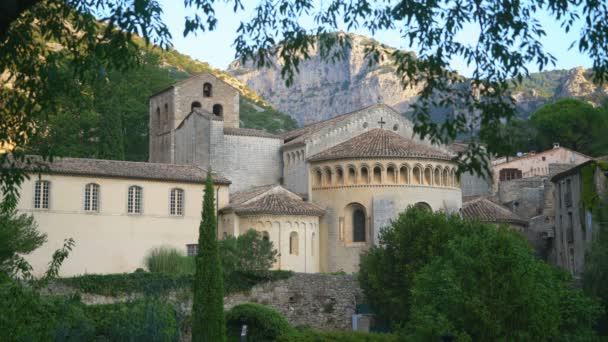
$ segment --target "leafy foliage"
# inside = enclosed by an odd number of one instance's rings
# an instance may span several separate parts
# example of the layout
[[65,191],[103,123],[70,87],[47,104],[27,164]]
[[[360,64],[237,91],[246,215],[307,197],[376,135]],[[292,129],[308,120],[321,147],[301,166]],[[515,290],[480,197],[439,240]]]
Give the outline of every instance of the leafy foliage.
[[248,325],[247,337],[247,341],[274,341],[282,336],[290,333],[294,330],[286,319],[280,313],[269,307],[260,304],[252,303],[243,303],[235,306],[226,313],[226,320],[228,336],[231,341],[235,341],[239,340],[239,336],[243,325]]
[[605,133],[608,129],[608,110],[605,108],[595,108],[591,105],[583,101],[575,99],[562,99],[550,104],[546,105],[538,109],[531,117],[531,121],[537,130],[536,141],[538,148],[543,150],[550,148],[553,142],[558,142],[562,145],[583,153],[591,155],[598,155],[608,152],[608,138]]
[[0,284],[0,304],[3,308],[0,317],[0,341],[46,341],[50,340],[63,341],[77,341],[91,339],[93,332],[93,322],[84,316],[84,305],[74,298],[55,298],[43,297],[33,289],[24,287],[17,283],[11,281]]
[[[193,274],[183,275],[176,275],[164,273],[136,272],[132,273],[99,275],[95,274],[90,274],[65,278],[56,279],[57,282],[73,288],[80,292],[110,296],[131,295],[129,294],[140,293],[154,297],[166,295],[169,291],[178,291],[184,289],[192,289],[194,280]],[[293,273],[289,271],[268,271],[238,272],[238,271],[228,275],[226,283],[225,292],[227,294],[248,290],[257,284],[281,280],[289,278]]]
[[593,327],[600,311],[599,304],[584,296],[580,290],[570,289],[572,279],[564,273],[536,259],[526,241],[517,233],[505,227],[497,228],[488,226],[471,234],[458,236],[445,245],[445,252],[435,258],[417,273],[411,293],[411,318],[407,325],[408,337],[414,340],[437,340],[448,332],[463,341],[492,340],[570,340],[590,341],[596,336]]
[[47,238],[46,234],[42,233],[37,230],[37,225],[34,220],[33,216],[25,214],[18,214],[15,208],[9,208],[5,210],[0,210],[0,272],[6,277],[14,277],[20,272],[28,272],[32,269],[25,261],[22,256],[29,254],[46,242]]
[[272,242],[264,239],[260,233],[250,228],[245,234],[238,235],[238,237],[228,236],[219,242],[219,246],[224,272],[231,273],[234,271],[262,271],[269,270],[272,266],[276,259],[278,252],[274,247]]
[[456,215],[449,215],[439,212],[434,213],[411,206],[387,227],[381,230],[378,245],[373,247],[365,254],[361,255],[360,270],[358,276],[360,284],[369,303],[382,318],[394,325],[406,322],[409,318],[409,309],[412,302],[408,291],[412,288],[415,274],[435,257],[443,252],[449,240],[461,234],[469,234],[473,231],[482,228],[462,220]]
[[210,171],[208,172],[206,180],[203,203],[202,219],[199,228],[198,253],[196,257],[196,269],[194,285],[194,295],[192,313],[192,341],[218,342],[225,341],[226,335],[223,307],[224,290],[222,265],[220,259],[217,238],[218,231],[215,210],[214,189]]
[[174,308],[169,304],[161,302],[152,298],[145,298],[133,302],[103,305],[95,305],[86,307],[86,315],[94,322],[95,330],[94,335],[97,340],[112,341],[177,341],[179,334],[178,328],[177,315]]
[[243,127],[259,129],[265,130],[272,133],[278,133],[288,131],[297,128],[297,122],[289,116],[282,113],[270,106],[263,106],[252,104],[247,98],[241,97],[240,100],[240,117]]
[[159,296],[173,290],[177,290],[187,288],[192,288],[193,280],[193,275],[182,275],[178,276],[162,273],[135,272],[133,273],[100,275],[92,274],[57,279],[58,282],[74,288],[83,293],[87,293],[98,294],[108,296],[115,296],[134,293],[138,292],[153,296]]

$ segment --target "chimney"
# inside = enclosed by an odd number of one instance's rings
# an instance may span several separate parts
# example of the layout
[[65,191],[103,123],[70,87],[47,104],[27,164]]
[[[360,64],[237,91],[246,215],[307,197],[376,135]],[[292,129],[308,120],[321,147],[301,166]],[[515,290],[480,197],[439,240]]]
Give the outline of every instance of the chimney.
[[553,145],[553,149],[555,149],[560,148],[560,144],[558,142],[554,142]]

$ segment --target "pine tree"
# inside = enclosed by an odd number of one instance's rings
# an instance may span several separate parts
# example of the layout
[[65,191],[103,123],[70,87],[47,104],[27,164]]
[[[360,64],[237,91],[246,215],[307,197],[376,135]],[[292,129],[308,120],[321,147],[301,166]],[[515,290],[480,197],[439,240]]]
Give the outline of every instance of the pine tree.
[[215,211],[214,191],[210,171],[207,176],[204,195],[202,218],[199,230],[198,252],[196,258],[196,267],[194,291],[192,326],[192,338],[194,342],[200,341],[209,342],[221,342],[226,340],[226,334],[223,307],[223,299],[224,293],[222,268],[219,253],[217,238],[217,222]]

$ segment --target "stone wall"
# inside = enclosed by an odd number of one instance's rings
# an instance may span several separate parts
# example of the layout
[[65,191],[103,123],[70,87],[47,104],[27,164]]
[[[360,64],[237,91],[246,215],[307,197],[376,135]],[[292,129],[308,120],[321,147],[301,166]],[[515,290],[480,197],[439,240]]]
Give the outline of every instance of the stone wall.
[[350,275],[305,274],[298,273],[288,279],[256,286],[247,293],[240,293],[226,297],[223,305],[227,309],[244,302],[255,302],[272,307],[283,314],[293,326],[309,326],[315,329],[324,330],[351,330],[351,317],[355,312],[356,306],[363,298],[362,292],[355,277]]
[[[352,325],[351,319],[356,309],[356,305],[362,301],[363,295],[355,276],[349,275],[307,274],[297,273],[288,279],[256,285],[250,290],[229,295],[224,298],[224,309],[228,310],[236,305],[248,302],[253,302],[269,306],[282,313],[293,326],[308,326],[315,329],[324,330],[351,330]],[[113,297],[91,294],[80,294],[81,299],[86,305],[103,304],[109,304],[129,301],[142,297],[141,293]],[[169,294],[168,299],[175,304],[179,311],[185,314],[190,314],[192,306],[191,293],[178,292]],[[60,295],[74,294],[74,290],[63,285],[53,284],[43,291],[47,294]]]

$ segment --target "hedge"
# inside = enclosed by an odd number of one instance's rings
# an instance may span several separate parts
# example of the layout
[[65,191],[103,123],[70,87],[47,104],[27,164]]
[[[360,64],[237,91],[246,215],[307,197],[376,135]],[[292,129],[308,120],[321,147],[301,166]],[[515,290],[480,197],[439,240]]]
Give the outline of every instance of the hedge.
[[226,318],[227,332],[229,341],[238,341],[243,324],[248,326],[247,337],[247,342],[270,341],[274,341],[281,336],[292,333],[294,330],[290,325],[286,318],[272,308],[260,304],[252,303],[244,303],[236,306],[226,313]]
[[371,333],[346,331],[319,331],[308,329],[298,331],[293,331],[290,333],[280,337],[275,341],[280,342],[308,342],[312,341],[319,342],[396,342],[402,340],[397,335],[389,334]]
[[[99,275],[93,274],[58,279],[57,281],[84,293],[96,294],[108,296],[113,296],[136,293],[143,293],[147,295],[161,295],[173,290],[177,290],[187,288],[192,288],[193,280],[193,275],[173,275],[162,273],[140,272],[131,273]],[[225,285],[225,294],[248,290],[254,286],[261,283],[286,279],[294,273],[290,271],[255,271],[241,272],[234,272],[229,275]]]

